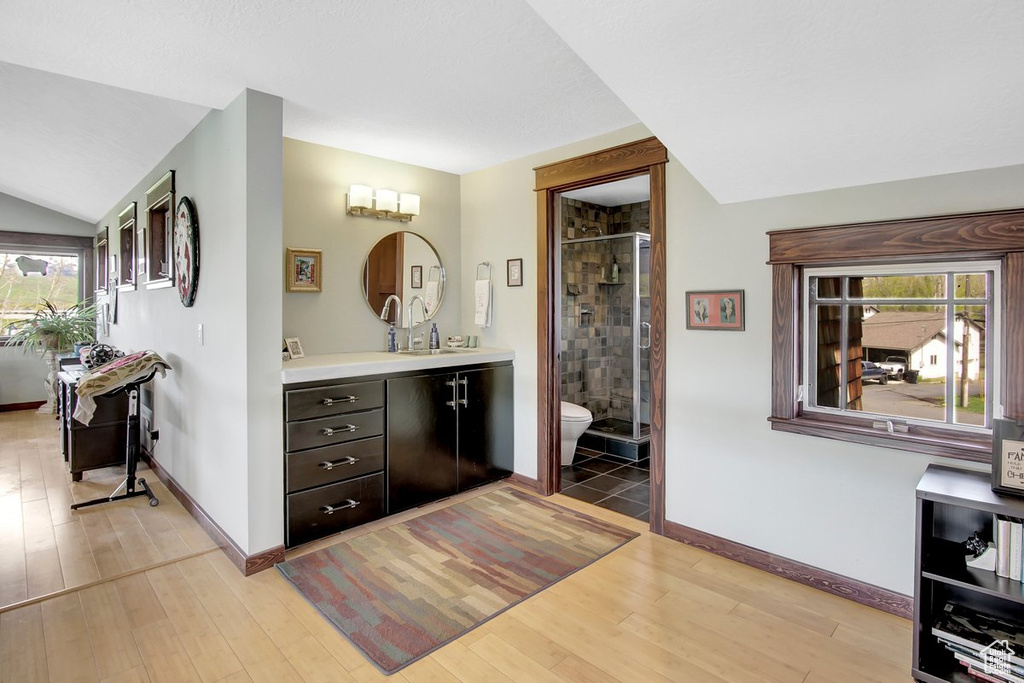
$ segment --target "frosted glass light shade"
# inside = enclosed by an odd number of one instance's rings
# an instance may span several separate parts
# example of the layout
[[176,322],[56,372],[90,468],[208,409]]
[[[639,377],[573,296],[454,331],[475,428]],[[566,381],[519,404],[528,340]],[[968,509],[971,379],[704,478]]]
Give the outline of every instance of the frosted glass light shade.
[[398,208],[398,195],[396,191],[385,189],[380,189],[376,191],[376,210],[390,213],[397,212]]
[[351,185],[349,191],[349,204],[351,208],[373,209],[373,189],[365,185]]
[[400,196],[400,212],[412,216],[418,216],[420,212],[420,196],[412,193],[402,193]]

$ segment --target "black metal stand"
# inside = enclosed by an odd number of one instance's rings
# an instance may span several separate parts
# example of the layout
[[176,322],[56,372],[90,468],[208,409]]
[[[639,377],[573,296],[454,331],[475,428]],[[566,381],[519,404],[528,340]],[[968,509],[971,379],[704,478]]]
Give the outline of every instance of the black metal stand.
[[[106,395],[115,395],[122,392],[127,392],[129,397],[127,429],[126,470],[126,478],[109,496],[70,505],[73,511],[84,507],[122,500],[139,496],[148,496],[150,506],[157,506],[159,501],[149,488],[144,479],[136,477],[137,467],[141,451],[140,440],[139,392],[141,385],[150,381],[155,376],[155,372],[145,378],[125,385]],[[126,493],[118,495],[123,488]],[[142,488],[137,489],[136,485]]]

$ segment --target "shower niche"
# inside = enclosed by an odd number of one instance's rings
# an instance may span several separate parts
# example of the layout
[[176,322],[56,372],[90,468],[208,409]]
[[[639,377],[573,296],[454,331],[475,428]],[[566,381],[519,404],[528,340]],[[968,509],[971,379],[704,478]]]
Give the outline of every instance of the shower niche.
[[588,408],[594,416],[592,425],[578,442],[578,446],[637,460],[647,457],[650,434],[650,346],[651,342],[650,257],[650,234],[637,229],[649,227],[649,203],[646,199],[604,207],[562,195],[561,289],[561,399]]

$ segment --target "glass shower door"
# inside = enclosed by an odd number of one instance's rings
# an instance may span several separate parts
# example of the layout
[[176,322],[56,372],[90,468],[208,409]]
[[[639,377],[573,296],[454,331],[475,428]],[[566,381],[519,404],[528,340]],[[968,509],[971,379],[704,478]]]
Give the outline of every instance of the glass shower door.
[[651,325],[650,270],[651,260],[651,243],[649,235],[637,234],[635,258],[636,266],[636,276],[634,285],[635,339],[633,378],[633,439],[649,438],[650,430],[650,410],[651,380],[650,367]]

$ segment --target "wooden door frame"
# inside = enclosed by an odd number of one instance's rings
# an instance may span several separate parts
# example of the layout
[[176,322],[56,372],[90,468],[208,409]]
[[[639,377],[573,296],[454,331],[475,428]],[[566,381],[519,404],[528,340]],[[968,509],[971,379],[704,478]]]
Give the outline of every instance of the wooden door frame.
[[651,368],[650,507],[649,519],[651,532],[663,534],[665,519],[665,404],[666,256],[665,165],[668,160],[666,148],[655,137],[645,139],[535,168],[536,180],[538,247],[538,339],[537,355],[538,375],[538,489],[544,496],[558,492],[560,481],[560,346],[559,329],[561,280],[560,273],[560,225],[555,224],[559,214],[556,202],[562,192],[630,177],[648,174],[650,179],[651,291],[651,336],[650,359]]

